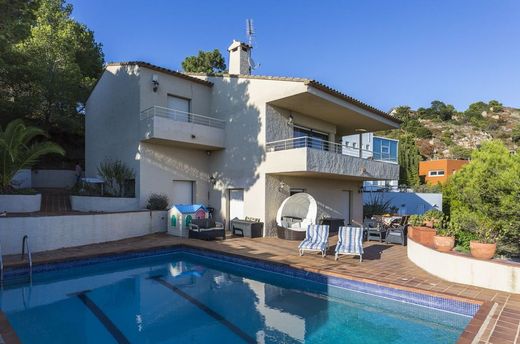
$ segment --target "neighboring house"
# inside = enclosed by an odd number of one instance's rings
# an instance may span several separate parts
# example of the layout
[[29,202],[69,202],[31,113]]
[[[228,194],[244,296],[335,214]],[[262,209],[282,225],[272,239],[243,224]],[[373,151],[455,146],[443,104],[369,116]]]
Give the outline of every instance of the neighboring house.
[[218,221],[248,216],[258,218],[265,222],[265,235],[272,235],[278,208],[286,197],[297,192],[308,192],[318,201],[318,216],[362,221],[362,183],[366,180],[398,180],[399,167],[396,162],[374,156],[370,158],[343,150],[341,137],[362,131],[371,132],[398,128],[400,123],[398,119],[318,82],[308,79],[249,75],[248,59],[249,46],[235,41],[230,48],[230,74],[220,75],[185,74],[142,62],[113,63],[108,65],[89,98],[86,107],[86,176],[95,176],[97,167],[104,159],[120,159],[135,170],[135,190],[141,206],[145,206],[150,193],[165,193],[173,204],[200,203],[214,208]]
[[[361,135],[357,134],[354,135],[344,136],[342,140],[344,146],[343,149],[343,153],[351,155],[361,151],[363,158],[372,159],[390,162],[397,163],[398,159],[398,140],[376,136],[372,133],[362,133]],[[372,180],[363,182],[363,187],[365,191],[376,191],[384,189],[388,189],[397,190],[398,186],[398,179],[391,180]]]
[[428,184],[434,185],[439,183],[443,183],[447,181],[448,177],[460,170],[463,166],[470,161],[464,160],[441,159],[435,160],[423,161],[419,162],[419,175],[424,178],[425,182]]

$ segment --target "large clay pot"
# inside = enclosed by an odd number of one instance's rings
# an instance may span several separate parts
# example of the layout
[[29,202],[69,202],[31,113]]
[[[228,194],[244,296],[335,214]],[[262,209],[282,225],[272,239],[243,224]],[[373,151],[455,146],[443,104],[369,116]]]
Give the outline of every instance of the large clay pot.
[[412,239],[412,240],[416,242],[430,247],[434,247],[433,237],[437,234],[435,229],[423,226],[409,226],[408,231],[408,237]]
[[433,238],[435,248],[439,251],[444,252],[450,252],[453,248],[455,244],[455,237],[451,236],[443,236],[435,235]]
[[496,243],[491,244],[483,243],[476,241],[470,241],[470,251],[472,256],[476,258],[483,259],[492,259],[496,252]]

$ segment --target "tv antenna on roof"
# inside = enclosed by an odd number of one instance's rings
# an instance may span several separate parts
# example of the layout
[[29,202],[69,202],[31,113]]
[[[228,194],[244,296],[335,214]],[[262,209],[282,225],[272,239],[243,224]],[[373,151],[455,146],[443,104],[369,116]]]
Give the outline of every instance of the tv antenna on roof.
[[255,35],[255,32],[252,19],[246,19],[246,35],[248,39],[249,50],[248,57],[249,67],[251,71],[257,68],[260,65],[256,65],[252,58],[251,53],[253,46],[253,39]]
[[246,19],[246,35],[248,39],[248,43],[252,48],[253,38],[255,34],[254,30],[253,21],[252,19]]

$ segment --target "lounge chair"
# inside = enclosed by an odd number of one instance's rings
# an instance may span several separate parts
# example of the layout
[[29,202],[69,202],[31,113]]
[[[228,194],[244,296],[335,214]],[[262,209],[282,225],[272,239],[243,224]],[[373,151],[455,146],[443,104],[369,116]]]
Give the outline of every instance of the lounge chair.
[[189,238],[208,240],[215,239],[219,237],[225,240],[225,224],[217,222],[212,219],[193,219],[189,226]]
[[325,257],[328,246],[329,226],[327,225],[308,225],[305,239],[301,242],[299,246],[299,250],[300,256],[303,256],[304,252],[307,251],[321,252],[322,256]]
[[338,242],[336,246],[335,253],[335,260],[338,260],[340,254],[349,255],[359,255],[361,263],[363,253],[364,253],[362,244],[363,232],[363,227],[345,226],[339,227],[338,236]]

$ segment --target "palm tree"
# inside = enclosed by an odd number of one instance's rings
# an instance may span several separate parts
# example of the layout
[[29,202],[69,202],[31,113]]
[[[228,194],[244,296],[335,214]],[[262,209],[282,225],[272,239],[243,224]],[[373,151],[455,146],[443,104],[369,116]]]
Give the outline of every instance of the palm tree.
[[35,141],[36,138],[48,136],[42,129],[30,126],[26,126],[21,119],[16,119],[7,124],[4,131],[0,126],[0,193],[9,191],[12,187],[10,182],[18,170],[32,167],[38,160],[42,156],[48,154],[58,154],[63,156],[65,152],[60,146],[54,143],[46,141]]

